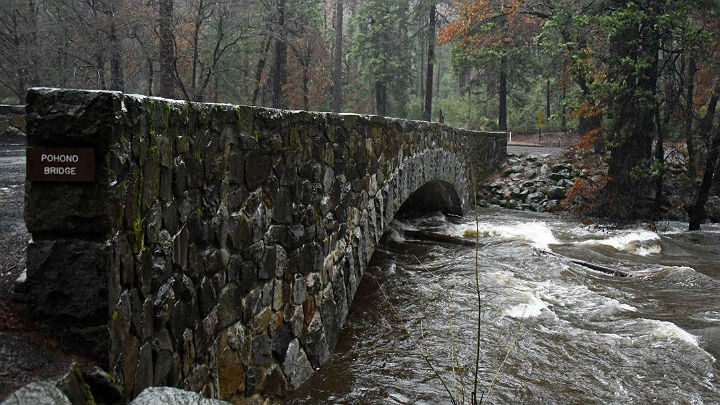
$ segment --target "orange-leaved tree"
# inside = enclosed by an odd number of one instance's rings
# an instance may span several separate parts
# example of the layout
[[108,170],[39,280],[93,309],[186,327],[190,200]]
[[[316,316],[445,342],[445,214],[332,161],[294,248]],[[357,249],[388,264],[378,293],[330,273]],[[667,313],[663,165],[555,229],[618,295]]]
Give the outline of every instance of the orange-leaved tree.
[[535,38],[543,24],[543,15],[531,10],[523,0],[462,0],[451,8],[451,21],[444,25],[438,33],[438,44],[452,43],[454,64],[462,69],[471,68],[497,71],[498,116],[497,127],[501,130],[507,130],[508,75],[521,73],[528,56],[536,43]]

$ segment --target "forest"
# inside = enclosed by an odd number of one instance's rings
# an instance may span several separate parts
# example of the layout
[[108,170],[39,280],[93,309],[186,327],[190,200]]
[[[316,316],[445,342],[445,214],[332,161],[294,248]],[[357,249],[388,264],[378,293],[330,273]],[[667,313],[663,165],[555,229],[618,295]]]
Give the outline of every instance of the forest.
[[716,113],[720,90],[720,0],[707,0],[301,0],[2,0],[0,11],[0,103],[23,103],[26,88],[38,86],[116,90],[193,101],[231,103],[293,109],[364,113],[436,121],[467,128],[531,132],[541,125],[545,131],[581,133],[579,148],[605,156],[608,168],[603,184],[575,192],[595,192],[598,197],[592,213],[622,219],[645,217],[663,207],[669,149],[681,151],[683,168],[692,185],[693,199],[688,208],[690,229],[699,228],[705,204],[720,173],[720,113]]

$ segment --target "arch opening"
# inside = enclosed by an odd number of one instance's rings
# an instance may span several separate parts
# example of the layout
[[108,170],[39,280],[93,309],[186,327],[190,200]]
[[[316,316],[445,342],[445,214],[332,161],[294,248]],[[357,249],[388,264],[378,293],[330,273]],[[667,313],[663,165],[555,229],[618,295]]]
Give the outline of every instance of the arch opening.
[[433,180],[425,184],[411,194],[401,206],[397,212],[396,217],[401,218],[416,217],[428,213],[441,211],[443,214],[458,215],[464,215],[462,201],[453,185],[447,182],[439,180]]

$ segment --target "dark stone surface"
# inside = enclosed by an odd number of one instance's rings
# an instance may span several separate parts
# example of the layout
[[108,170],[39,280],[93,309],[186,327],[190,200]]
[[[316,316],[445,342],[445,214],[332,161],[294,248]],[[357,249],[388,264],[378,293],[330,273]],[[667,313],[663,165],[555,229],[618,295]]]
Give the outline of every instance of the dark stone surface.
[[96,347],[104,349],[126,400],[151,384],[174,385],[238,401],[255,392],[276,397],[297,386],[328,359],[375,244],[407,198],[420,189],[408,204],[416,208],[461,212],[470,204],[470,173],[483,177],[505,154],[505,134],[484,134],[433,124],[364,116],[324,114],[178,102],[106,92],[36,89],[28,94],[28,144],[32,146],[82,146],[94,148],[97,160],[95,184],[27,183],[26,216],[34,242],[28,249],[28,290],[37,305],[37,313],[78,323],[78,330],[98,332],[109,323],[109,336]]

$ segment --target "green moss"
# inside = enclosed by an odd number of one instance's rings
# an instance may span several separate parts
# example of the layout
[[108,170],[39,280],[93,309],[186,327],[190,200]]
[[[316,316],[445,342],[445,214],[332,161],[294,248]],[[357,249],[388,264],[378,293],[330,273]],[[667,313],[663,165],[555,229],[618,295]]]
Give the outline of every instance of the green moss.
[[145,237],[143,230],[142,218],[141,218],[139,212],[138,214],[133,222],[132,236],[133,246],[133,252],[136,254],[141,252],[146,249],[144,241]]
[[119,313],[117,309],[114,309],[111,314],[111,317],[112,321],[117,321],[119,318]]
[[323,219],[321,215],[320,214],[321,211],[319,202],[316,202],[313,206],[313,213],[316,224],[320,224],[321,223]]
[[382,136],[383,132],[382,128],[378,127],[376,127],[372,129],[372,137],[375,139],[380,139]]
[[289,144],[292,149],[297,149],[301,147],[301,143],[298,129],[294,126],[291,126],[289,130]]
[[85,393],[85,405],[96,405],[96,403],[90,387],[87,383],[83,382],[83,386]]
[[236,109],[238,122],[241,131],[248,133],[252,130],[254,118],[253,115],[253,109],[248,107],[239,107]]

